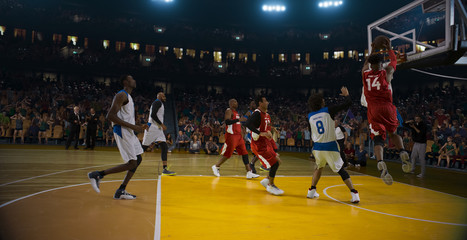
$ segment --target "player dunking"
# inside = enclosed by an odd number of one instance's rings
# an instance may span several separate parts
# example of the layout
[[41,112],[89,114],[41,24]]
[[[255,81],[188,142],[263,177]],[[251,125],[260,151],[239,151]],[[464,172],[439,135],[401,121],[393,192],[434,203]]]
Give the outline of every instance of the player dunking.
[[267,111],[269,103],[264,96],[258,96],[255,100],[256,104],[258,107],[252,115],[248,119],[245,125],[252,133],[252,150],[260,160],[263,166],[270,169],[268,177],[262,180],[261,183],[269,193],[276,195],[281,195],[285,192],[278,188],[274,183],[274,179],[278,168],[281,162],[279,157],[272,147],[270,142],[272,139],[272,135],[270,131],[270,127],[271,119]]
[[348,91],[346,87],[342,87],[341,92],[341,95],[347,98],[344,103],[340,105],[325,107],[325,103],[321,94],[315,94],[311,96],[308,101],[308,105],[312,112],[308,114],[308,118],[312,133],[313,147],[313,154],[316,160],[317,168],[313,174],[312,183],[307,195],[308,198],[315,198],[320,196],[316,191],[316,186],[321,176],[322,171],[327,162],[332,171],[338,173],[351,192],[351,203],[358,203],[360,200],[358,191],[354,189],[352,182],[349,175],[344,168],[344,164],[339,151],[339,146],[336,140],[334,116],[342,110],[347,110],[352,104]]
[[230,158],[234,150],[241,156],[247,172],[246,177],[247,179],[256,178],[260,176],[253,173],[250,168],[249,164],[248,153],[246,149],[245,143],[242,136],[241,121],[245,121],[246,119],[238,114],[237,110],[238,106],[238,102],[234,99],[229,99],[229,107],[225,112],[225,123],[226,127],[225,142],[223,147],[221,151],[222,156],[218,163],[212,166],[212,170],[214,175],[218,177],[220,176],[219,169],[222,164],[228,159]]
[[123,90],[119,91],[114,98],[110,109],[106,118],[112,122],[115,139],[122,158],[125,163],[112,168],[107,169],[103,171],[96,171],[88,173],[88,177],[94,190],[100,194],[99,183],[105,175],[127,171],[127,173],[121,185],[114,195],[114,199],[127,199],[131,200],[136,198],[136,196],[126,192],[125,188],[134,174],[142,159],[141,155],[143,150],[139,141],[134,132],[143,132],[147,127],[147,125],[139,126],[135,124],[135,113],[133,100],[130,94],[136,87],[136,82],[131,75],[126,75],[121,78],[121,82],[123,86]]
[[402,140],[400,136],[396,134],[398,123],[396,108],[392,102],[392,89],[391,84],[397,63],[396,57],[391,47],[390,41],[382,45],[388,50],[390,61],[389,65],[383,69],[383,55],[372,52],[365,62],[362,69],[363,91],[367,104],[368,109],[367,113],[369,126],[371,133],[371,137],[375,143],[374,152],[378,162],[377,167],[381,174],[381,178],[387,185],[391,185],[393,181],[392,177],[388,172],[387,166],[383,160],[383,149],[386,138],[386,132],[395,145],[397,150],[401,150],[400,155],[403,164],[402,169],[410,171],[411,167],[411,163],[409,163],[409,155],[404,149]]
[[176,175],[176,173],[168,170],[167,167],[167,159],[168,147],[165,136],[164,131],[168,128],[163,124],[164,118],[164,103],[166,100],[165,94],[162,92],[157,93],[157,98],[151,105],[148,123],[148,128],[149,129],[145,130],[142,144],[145,151],[154,141],[160,144],[161,150],[161,156],[163,167],[162,175]]

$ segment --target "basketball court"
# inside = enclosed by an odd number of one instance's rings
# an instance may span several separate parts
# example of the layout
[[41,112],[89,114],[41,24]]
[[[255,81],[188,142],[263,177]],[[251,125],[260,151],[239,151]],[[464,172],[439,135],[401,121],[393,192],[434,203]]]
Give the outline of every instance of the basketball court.
[[[119,154],[115,148],[103,148],[96,151],[66,151],[54,146],[20,146],[2,145],[0,152],[1,180],[0,185],[1,201],[0,205],[1,239],[49,239],[52,233],[55,239],[194,239],[338,239],[353,237],[369,240],[381,235],[386,239],[404,238],[417,239],[464,239],[467,234],[467,202],[465,191],[465,173],[435,169],[427,171],[434,180],[445,174],[457,179],[443,192],[431,189],[445,188],[447,184],[441,182],[429,189],[430,181],[424,182],[409,174],[402,174],[399,163],[390,163],[389,167],[396,181],[392,186],[385,185],[376,175],[376,165],[372,160],[363,172],[351,171],[353,181],[360,193],[361,200],[360,204],[351,204],[349,192],[338,175],[334,174],[327,168],[318,186],[319,199],[306,199],[306,192],[309,187],[314,166],[307,158],[307,153],[283,154],[284,163],[279,169],[276,184],[286,192],[282,197],[268,194],[259,182],[267,174],[262,171],[259,179],[245,180],[241,158],[236,155],[222,166],[220,178],[212,176],[210,166],[218,160],[216,156],[197,155],[182,153],[172,153],[169,157],[169,163],[178,176],[158,176],[160,153],[145,153],[143,162],[126,190],[138,196],[135,201],[115,200],[111,197],[125,175],[119,174],[106,176],[101,185],[101,194],[95,193],[89,184],[86,173],[93,170],[103,169],[121,163]],[[414,184],[401,183],[419,181]]]

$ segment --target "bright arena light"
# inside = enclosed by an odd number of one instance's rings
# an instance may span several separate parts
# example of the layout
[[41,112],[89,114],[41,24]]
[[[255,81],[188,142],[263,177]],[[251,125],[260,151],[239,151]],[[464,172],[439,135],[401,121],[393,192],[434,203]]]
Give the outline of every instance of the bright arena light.
[[318,3],[318,5],[320,8],[337,7],[341,6],[343,3],[343,1],[322,1]]
[[263,5],[262,8],[263,11],[268,12],[284,12],[286,9],[287,8],[283,5]]

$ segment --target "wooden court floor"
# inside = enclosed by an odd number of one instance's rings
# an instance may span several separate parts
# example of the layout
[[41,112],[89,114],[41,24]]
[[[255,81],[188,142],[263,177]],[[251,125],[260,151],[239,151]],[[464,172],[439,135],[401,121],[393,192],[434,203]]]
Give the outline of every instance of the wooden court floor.
[[307,153],[282,153],[283,164],[279,169],[276,184],[285,191],[284,196],[273,196],[268,194],[259,182],[266,173],[261,172],[261,179],[245,180],[241,157],[235,156],[221,166],[221,178],[213,177],[210,168],[217,160],[219,156],[193,155],[178,152],[169,154],[169,167],[178,173],[176,177],[160,176],[160,153],[145,153],[141,164],[127,190],[138,197],[132,201],[112,200],[113,194],[123,178],[124,173],[106,176],[103,180],[100,194],[95,193],[89,185],[86,172],[103,169],[122,163],[116,148],[98,148],[94,151],[74,150],[65,151],[61,146],[0,145],[0,239],[350,239],[467,239],[467,174],[443,169],[428,169],[426,179],[417,179],[414,175],[402,173],[398,163],[388,163],[389,169],[396,182],[391,186],[387,186],[378,178],[374,162],[370,161],[369,166],[358,171],[350,171],[353,181],[360,193],[361,204],[350,204],[350,194],[339,177],[327,169],[318,186],[319,199],[307,199],[306,195],[314,165],[307,158]]

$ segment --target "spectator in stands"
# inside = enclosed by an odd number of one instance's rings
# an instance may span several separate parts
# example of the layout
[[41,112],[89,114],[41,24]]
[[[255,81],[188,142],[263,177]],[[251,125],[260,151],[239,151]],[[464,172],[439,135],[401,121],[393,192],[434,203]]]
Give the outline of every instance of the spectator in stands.
[[351,142],[347,142],[346,147],[344,150],[344,153],[346,158],[346,162],[350,163],[353,162],[354,162],[355,155],[355,151]]
[[455,155],[457,150],[456,145],[453,141],[453,137],[449,136],[447,139],[447,142],[441,147],[437,165],[439,168],[441,160],[445,157],[447,161],[446,168],[449,168],[450,166],[450,159]]
[[304,134],[304,143],[305,151],[310,151],[311,143],[311,132],[309,130],[308,125],[306,128],[305,127],[303,132]]
[[198,137],[199,136],[195,134],[190,142],[190,144],[189,153],[194,154],[200,153],[201,146],[201,142]]
[[360,146],[359,144],[359,150],[356,152],[357,160],[353,163],[358,169],[361,165],[362,167],[366,166],[366,162],[368,158],[368,152],[364,149],[364,145],[362,143]]
[[414,172],[417,159],[420,163],[421,167],[421,173],[417,177],[423,178],[425,175],[425,162],[426,144],[427,140],[426,136],[427,132],[427,126],[422,120],[420,115],[416,115],[414,120],[410,120],[403,123],[403,126],[411,130],[413,138],[414,144],[412,149],[411,156],[412,167],[411,172]]
[[27,119],[21,114],[19,107],[18,109],[17,107],[16,112],[10,119],[12,120],[16,120],[15,125],[16,126],[13,134],[13,142],[15,145],[17,136],[18,134],[21,138],[21,143],[24,144],[23,124],[23,121]]
[[466,142],[467,140],[464,139],[458,146],[458,148],[457,155],[453,156],[453,161],[452,166],[455,167],[455,162],[456,164],[457,160],[460,160],[459,167],[460,169],[464,169],[465,167],[465,158],[467,158],[467,155],[465,150],[466,148]]
[[89,114],[86,118],[87,129],[86,130],[86,148],[84,149],[89,149],[94,150],[96,138],[96,134],[99,121],[99,120],[94,108],[91,108]]
[[168,150],[169,148],[168,152],[172,152],[173,147],[174,149],[174,144],[172,136],[170,133],[167,133],[166,140],[167,146],[168,144]]
[[73,113],[69,115],[68,121],[69,121],[71,125],[70,134],[68,137],[66,144],[66,150],[68,150],[69,146],[70,146],[72,141],[75,141],[74,149],[79,149],[78,147],[80,131],[81,121],[82,121],[81,117],[79,113],[79,108],[80,107],[76,106],[73,109]]
[[0,131],[0,136],[6,136],[7,129],[8,131],[9,129],[10,119],[6,114],[6,112],[2,112],[2,114],[0,116],[0,127],[1,133]]
[[210,138],[212,134],[212,128],[209,123],[205,123],[202,129],[203,139],[203,143],[206,143]]
[[206,154],[211,155],[219,155],[219,146],[215,143],[213,141],[213,137],[210,137],[208,141],[206,142],[204,151],[205,151]]
[[280,133],[280,144],[281,150],[285,149],[286,143],[286,138],[287,132],[284,127],[282,127]]
[[190,141],[189,137],[182,131],[180,129],[178,136],[177,134],[176,145],[178,147],[178,151],[180,151],[180,149],[183,145],[185,151],[187,151],[187,148]]
[[[112,146],[113,146],[115,139],[114,140],[113,128],[109,126],[107,129],[106,134],[106,146]],[[109,145],[109,141],[112,144],[110,145]]]
[[39,144],[41,144],[41,138],[44,138],[45,142],[45,144],[48,144],[48,140],[47,131],[49,128],[49,126],[54,122],[49,121],[46,114],[43,114],[43,115],[40,121],[39,125],[39,134],[38,136]]

